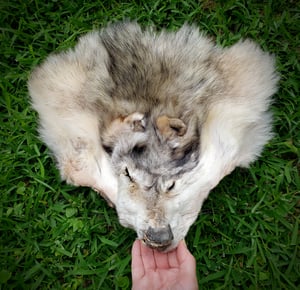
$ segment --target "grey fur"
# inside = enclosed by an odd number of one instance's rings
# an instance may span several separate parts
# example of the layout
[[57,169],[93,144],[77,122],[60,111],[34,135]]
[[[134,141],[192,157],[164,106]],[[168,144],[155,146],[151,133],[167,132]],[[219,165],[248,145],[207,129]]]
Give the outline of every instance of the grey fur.
[[63,179],[72,184],[92,187],[116,206],[120,221],[124,225],[135,229],[139,238],[144,238],[148,228],[160,233],[160,229],[171,229],[175,239],[166,250],[174,248],[185,235],[196,217],[210,190],[237,166],[247,166],[259,156],[264,145],[271,137],[271,116],[268,111],[272,96],[275,92],[278,79],[274,66],[273,57],[263,51],[250,40],[241,41],[229,48],[219,48],[208,38],[199,32],[197,27],[185,25],[176,32],[156,31],[152,28],[143,29],[135,22],[120,22],[81,37],[74,49],[50,56],[32,72],[29,82],[29,88],[33,107],[39,112],[41,137],[54,153]]

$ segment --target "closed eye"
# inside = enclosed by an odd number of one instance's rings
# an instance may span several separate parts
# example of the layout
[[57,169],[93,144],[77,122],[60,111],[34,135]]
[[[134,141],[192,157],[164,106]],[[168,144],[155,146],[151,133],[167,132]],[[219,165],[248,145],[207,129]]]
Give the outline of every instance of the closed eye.
[[175,181],[173,182],[172,183],[167,189],[168,191],[172,191],[170,190],[174,189],[175,185]]
[[133,182],[134,182],[133,178],[130,176],[128,168],[126,166],[125,170],[124,175],[129,178],[130,181]]

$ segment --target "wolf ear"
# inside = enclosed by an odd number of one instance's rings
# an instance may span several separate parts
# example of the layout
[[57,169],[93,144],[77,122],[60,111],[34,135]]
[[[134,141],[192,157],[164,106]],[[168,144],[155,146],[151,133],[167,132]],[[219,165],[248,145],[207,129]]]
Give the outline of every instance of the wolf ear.
[[146,118],[144,114],[137,112],[135,112],[127,116],[121,116],[112,121],[103,133],[102,140],[102,145],[104,150],[109,154],[111,154],[114,148],[114,146],[120,136],[125,135],[129,135],[134,132],[144,132],[146,129]]
[[181,119],[175,118],[170,118],[164,115],[160,116],[156,119],[156,126],[160,135],[166,142],[172,151],[172,158],[175,160],[179,160],[184,158],[190,155],[194,152],[198,150],[199,144],[199,132],[197,128],[198,123],[196,118],[191,118],[188,127]]
[[170,118],[164,115],[163,116],[159,116],[156,121],[156,125],[158,130],[162,136],[168,140],[171,140],[177,137],[185,135],[187,128],[183,121],[177,118]]
[[[137,112],[136,112],[122,118],[121,119],[123,123],[123,127],[119,129],[121,129],[125,130],[129,128],[134,132],[143,132],[145,131],[146,123],[146,118],[144,114]],[[127,127],[128,126],[130,127]]]

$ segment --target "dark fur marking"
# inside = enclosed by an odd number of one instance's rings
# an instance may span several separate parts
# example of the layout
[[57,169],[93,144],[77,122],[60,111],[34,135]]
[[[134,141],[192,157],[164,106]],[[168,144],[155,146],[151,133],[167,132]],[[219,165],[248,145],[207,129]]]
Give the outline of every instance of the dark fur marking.
[[[131,100],[135,102],[145,100],[150,107],[156,106],[159,103],[158,98],[159,95],[166,92],[161,92],[164,83],[169,82],[171,73],[170,69],[170,64],[166,62],[166,60],[158,56],[153,56],[153,53],[142,42],[143,35],[141,31],[130,32],[130,37],[123,39],[129,32],[122,27],[116,27],[117,29],[107,32],[103,32],[102,37],[102,42],[108,53],[109,58],[108,69],[111,77],[115,85],[109,94],[116,99],[124,99],[129,101]],[[172,74],[173,76],[177,73],[172,68]],[[119,46],[114,44],[119,42]]]
[[[184,165],[191,161],[191,160],[194,155],[194,159],[198,160],[199,154],[196,152],[199,152],[199,142],[195,140],[187,145],[185,148],[183,148],[179,149],[183,151],[180,158],[173,161],[173,164],[175,164],[175,167],[184,167]],[[171,153],[176,155],[176,152],[173,152]]]
[[132,149],[130,154],[133,159],[134,159],[140,156],[147,150],[147,146],[143,145],[136,144],[138,145],[135,145]]
[[102,145],[104,150],[107,154],[111,156],[113,151],[113,147],[109,146],[102,144],[104,145]]

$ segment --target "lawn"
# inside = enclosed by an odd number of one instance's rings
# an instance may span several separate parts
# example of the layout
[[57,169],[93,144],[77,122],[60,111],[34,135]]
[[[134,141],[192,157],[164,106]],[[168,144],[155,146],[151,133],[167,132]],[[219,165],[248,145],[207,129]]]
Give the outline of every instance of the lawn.
[[0,58],[1,76],[0,115],[1,119],[0,156],[0,289],[131,289],[130,250],[135,237],[134,232],[119,225],[115,210],[109,208],[105,201],[88,188],[75,188],[60,181],[59,174],[49,151],[37,137],[37,115],[30,107],[26,83],[31,69],[53,51],[65,49],[74,45],[79,35],[115,20],[136,19],[143,25],[153,24],[161,28],[176,29],[186,22],[195,23],[202,30],[216,39],[221,46],[227,46],[242,38],[252,38],[266,50],[275,54],[281,80],[272,107],[274,115],[274,137],[266,147],[261,158],[248,169],[237,169],[213,190],[202,211],[186,238],[188,246],[197,261],[199,289],[300,289],[300,239],[299,235],[300,193],[300,89],[300,2],[296,0],[242,1],[177,1],[173,0],[125,1],[59,1],[1,0],[0,5]]

